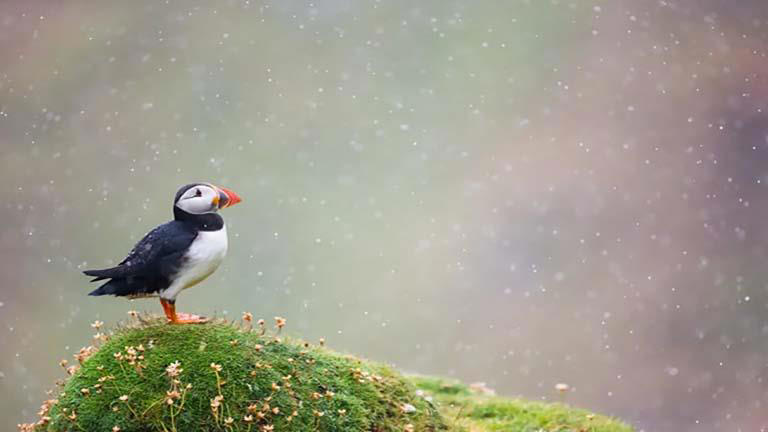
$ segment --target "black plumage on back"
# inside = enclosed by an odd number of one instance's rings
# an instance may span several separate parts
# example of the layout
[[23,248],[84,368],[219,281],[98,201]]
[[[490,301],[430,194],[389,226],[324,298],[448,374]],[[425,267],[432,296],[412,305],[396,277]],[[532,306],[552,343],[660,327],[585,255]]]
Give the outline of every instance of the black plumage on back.
[[89,294],[94,296],[109,295],[139,297],[160,291],[168,287],[176,274],[183,264],[184,254],[197,236],[198,228],[195,224],[184,221],[175,220],[159,226],[150,232],[140,241],[136,245],[125,259],[117,266],[110,268],[98,270],[85,270],[84,274],[94,277],[93,281],[110,280]]

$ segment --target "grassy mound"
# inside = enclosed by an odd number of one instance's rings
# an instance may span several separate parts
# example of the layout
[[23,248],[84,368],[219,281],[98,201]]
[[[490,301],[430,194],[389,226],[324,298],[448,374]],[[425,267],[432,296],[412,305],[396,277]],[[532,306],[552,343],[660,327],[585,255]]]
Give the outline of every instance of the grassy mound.
[[434,431],[445,428],[433,405],[415,393],[415,388],[398,374],[385,366],[334,353],[321,347],[265,335],[262,330],[249,331],[226,323],[199,325],[170,325],[156,321],[117,330],[95,353],[91,347],[83,350],[82,366],[76,369],[48,414],[50,421],[36,430],[59,431],[316,431],[401,431],[405,430]]
[[415,376],[408,379],[419,389],[419,394],[436,404],[449,424],[449,429],[453,431],[472,432],[589,432],[632,432],[632,428],[617,420],[560,404],[546,403],[484,395],[482,389],[475,390],[456,381],[430,377]]
[[140,319],[107,335],[100,332],[101,322],[94,323],[101,346],[84,348],[76,355],[77,363],[62,362],[70,377],[62,383],[58,398],[44,402],[37,424],[20,425],[20,430],[58,432],[81,431],[146,432],[231,431],[347,431],[351,432],[428,431],[552,431],[629,432],[630,428],[612,420],[555,404],[543,404],[478,395],[459,383],[424,377],[404,377],[386,366],[333,352],[323,347],[278,336],[285,321],[278,319],[276,329],[268,333],[262,320],[252,329],[250,316],[246,315],[242,325],[219,322],[201,325],[168,325],[161,321]]

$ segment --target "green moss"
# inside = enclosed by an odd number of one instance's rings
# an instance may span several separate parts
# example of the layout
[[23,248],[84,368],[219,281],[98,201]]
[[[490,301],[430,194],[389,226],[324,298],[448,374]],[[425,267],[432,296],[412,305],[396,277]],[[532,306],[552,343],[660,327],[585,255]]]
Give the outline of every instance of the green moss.
[[562,404],[543,403],[481,395],[474,393],[466,386],[458,382],[437,378],[416,376],[409,378],[416,386],[428,394],[448,421],[450,429],[455,431],[482,432],[510,431],[519,432],[631,432],[632,428],[617,420],[572,408]]
[[[403,431],[409,423],[417,431],[433,431],[445,429],[440,416],[428,401],[416,395],[414,386],[386,366],[334,353],[324,348],[269,336],[261,336],[259,331],[245,331],[227,323],[176,326],[153,322],[119,330],[95,353],[89,357],[67,383],[58,403],[51,410],[48,431],[111,431],[115,425],[123,431],[227,431],[269,430],[269,425],[278,431]],[[177,361],[181,370],[175,383],[165,368]],[[212,403],[218,396],[222,396],[217,409],[212,409]],[[253,422],[245,421],[247,414],[252,416]]]
[[168,325],[156,319],[117,329],[97,350],[83,354],[82,364],[65,383],[56,403],[46,403],[44,424],[24,429],[37,432],[112,431],[116,426],[123,432],[268,431],[302,432],[307,431],[379,432],[399,431],[506,432],[631,432],[630,428],[617,421],[558,404],[547,404],[478,395],[459,382],[424,377],[404,377],[386,366],[333,352],[323,347],[285,338],[223,322],[200,325]]

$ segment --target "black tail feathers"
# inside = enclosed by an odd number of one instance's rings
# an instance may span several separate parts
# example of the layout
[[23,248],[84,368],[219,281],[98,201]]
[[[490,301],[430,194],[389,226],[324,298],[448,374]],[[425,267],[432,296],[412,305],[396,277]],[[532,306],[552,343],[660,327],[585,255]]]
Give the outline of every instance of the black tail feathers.
[[[87,295],[91,296],[114,295],[118,295],[118,287],[116,281],[112,280],[102,285],[98,288]],[[93,281],[100,280],[100,279],[97,278]]]
[[93,282],[109,279],[108,281],[93,291],[88,294],[94,296],[110,295],[119,296],[127,296],[132,297],[151,294],[158,291],[157,283],[152,279],[148,279],[141,275],[127,274],[124,268],[119,266],[113,268],[97,270],[87,270],[83,272],[85,275],[94,277]]
[[116,279],[112,279],[105,283],[95,290],[89,293],[90,296],[114,295],[117,296],[129,296],[135,294],[137,290],[136,287],[143,285],[137,281],[133,280],[130,281],[124,278],[118,278]]
[[133,296],[139,296],[155,292],[148,289],[146,282],[143,278],[133,278],[114,278],[108,281],[93,291],[88,294],[91,296],[101,296],[105,295],[124,296],[132,297]]
[[90,281],[93,282],[102,280],[112,277],[109,274],[111,269],[106,269],[104,270],[86,270],[82,272],[86,275],[94,277],[95,278]]

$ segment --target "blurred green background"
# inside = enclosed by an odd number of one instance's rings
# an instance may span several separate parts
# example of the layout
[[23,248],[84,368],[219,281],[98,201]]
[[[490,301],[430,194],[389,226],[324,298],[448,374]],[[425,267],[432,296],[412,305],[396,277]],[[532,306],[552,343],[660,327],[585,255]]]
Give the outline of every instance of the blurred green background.
[[767,276],[768,148],[766,57],[768,6],[764,1],[639,1],[516,0],[493,2],[464,0],[400,1],[17,1],[0,4],[0,392],[0,430],[30,419],[61,370],[56,363],[90,341],[90,321],[117,322],[131,309],[161,312],[157,301],[87,297],[90,287],[80,270],[117,263],[146,231],[170,218],[173,192],[189,181],[208,181],[237,190],[245,202],[224,212],[230,235],[230,254],[220,271],[179,298],[179,310],[238,318],[246,309],[258,317],[286,316],[289,330],[311,340],[326,336],[331,347],[392,363],[405,370],[486,382],[502,394],[557,400],[553,385],[561,381],[573,386],[565,401],[624,418],[643,430],[747,431],[767,428],[768,282]]

